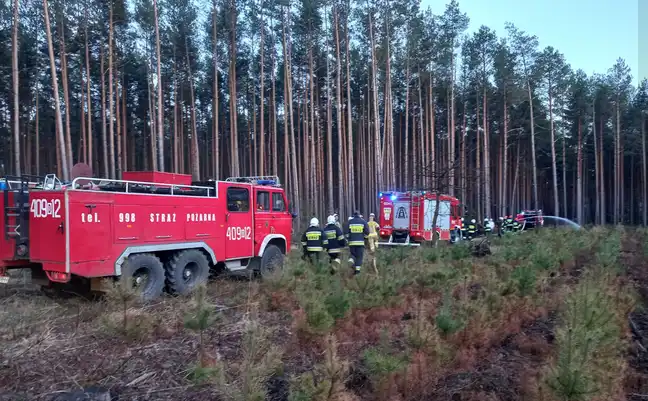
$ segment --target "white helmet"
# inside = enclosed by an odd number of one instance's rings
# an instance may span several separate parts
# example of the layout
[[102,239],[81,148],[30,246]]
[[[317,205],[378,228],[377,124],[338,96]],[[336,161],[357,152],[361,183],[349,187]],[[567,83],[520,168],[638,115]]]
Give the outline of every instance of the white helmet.
[[353,218],[353,216],[350,216],[348,219],[348,221],[352,220]]
[[319,220],[315,217],[310,220],[310,226],[313,227],[319,226]]
[[477,220],[473,219],[472,218],[471,223],[475,224],[473,223],[476,223],[476,221]]
[[462,216],[461,219],[462,223],[464,220],[464,218]]
[[335,224],[336,220],[334,216],[333,215],[329,215],[331,216],[328,216],[327,220],[327,224]]

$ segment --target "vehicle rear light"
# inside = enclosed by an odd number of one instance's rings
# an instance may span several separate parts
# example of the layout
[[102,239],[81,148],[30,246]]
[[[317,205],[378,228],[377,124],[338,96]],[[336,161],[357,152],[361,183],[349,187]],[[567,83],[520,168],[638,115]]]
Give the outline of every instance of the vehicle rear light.
[[70,279],[70,274],[68,273],[56,272],[50,271],[46,271],[46,273],[48,277],[51,281],[60,282],[64,283],[69,281]]

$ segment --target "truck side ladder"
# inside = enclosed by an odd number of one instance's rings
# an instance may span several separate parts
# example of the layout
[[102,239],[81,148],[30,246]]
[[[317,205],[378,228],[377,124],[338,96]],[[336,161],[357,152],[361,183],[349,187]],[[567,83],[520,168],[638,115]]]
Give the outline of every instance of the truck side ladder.
[[420,196],[412,193],[411,202],[411,206],[410,227],[410,231],[418,231],[420,224]]
[[[26,175],[18,177],[7,176],[3,178],[4,184],[3,196],[4,204],[4,231],[6,240],[13,239],[16,244],[14,252],[16,258],[28,258],[29,226],[29,215],[30,211],[29,196],[29,191],[30,187],[35,187],[43,183],[42,178]],[[13,198],[11,203],[9,199],[9,193],[13,193]]]

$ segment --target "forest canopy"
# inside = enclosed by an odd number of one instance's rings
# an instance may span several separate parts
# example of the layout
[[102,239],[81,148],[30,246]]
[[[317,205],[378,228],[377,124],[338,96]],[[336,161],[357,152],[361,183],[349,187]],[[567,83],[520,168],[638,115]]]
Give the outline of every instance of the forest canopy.
[[88,163],[96,176],[119,178],[127,170],[161,170],[193,174],[194,180],[239,175],[278,175],[302,218],[337,211],[345,215],[357,207],[368,213],[375,209],[379,190],[427,189],[456,195],[476,218],[495,217],[530,207],[587,223],[648,224],[646,172],[646,134],[648,111],[648,83],[644,80],[634,88],[631,70],[621,57],[608,70],[592,75],[572,68],[558,48],[538,46],[538,38],[509,23],[501,33],[483,25],[472,34],[467,31],[470,13],[453,0],[440,12],[422,8],[419,1],[217,0],[83,0],[6,0],[0,3],[0,134],[3,174],[44,174],[54,172],[68,180],[74,163]]

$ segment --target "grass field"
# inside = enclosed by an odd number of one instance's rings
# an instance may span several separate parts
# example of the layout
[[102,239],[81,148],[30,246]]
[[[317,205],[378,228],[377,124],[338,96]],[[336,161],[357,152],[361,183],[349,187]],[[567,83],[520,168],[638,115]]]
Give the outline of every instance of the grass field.
[[541,230],[494,240],[494,255],[474,259],[465,246],[413,249],[380,249],[376,257],[377,275],[368,260],[362,274],[354,278],[346,267],[331,276],[328,266],[312,266],[290,254],[284,269],[267,281],[219,277],[189,298],[167,297],[149,305],[138,305],[131,294],[114,288],[103,301],[49,298],[28,287],[0,289],[0,400],[54,399],[62,391],[100,385],[118,400],[430,400],[449,401],[526,400],[648,400],[648,312],[643,308],[648,300],[648,232],[629,228],[597,228],[590,230]]

